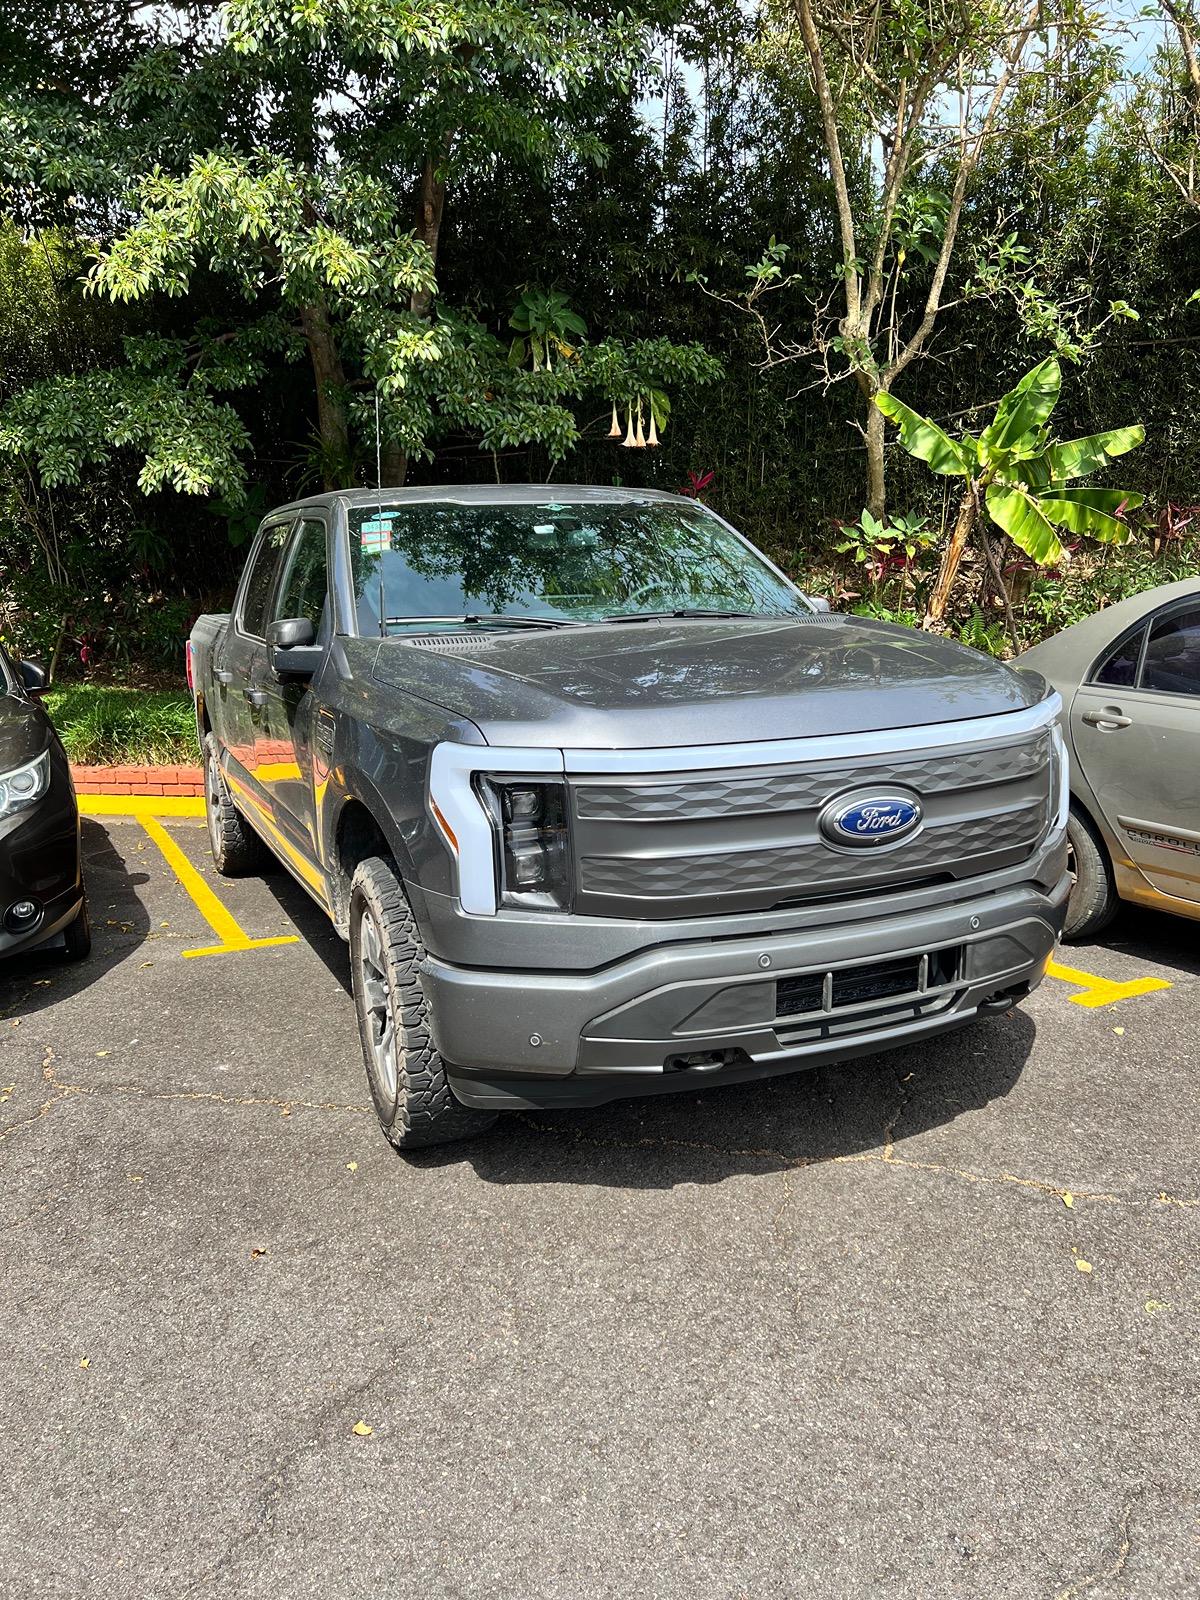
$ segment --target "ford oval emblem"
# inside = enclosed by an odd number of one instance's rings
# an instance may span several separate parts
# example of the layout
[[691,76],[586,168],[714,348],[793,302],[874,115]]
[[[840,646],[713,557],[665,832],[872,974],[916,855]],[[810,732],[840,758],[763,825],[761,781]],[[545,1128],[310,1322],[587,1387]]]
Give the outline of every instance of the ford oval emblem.
[[830,803],[821,814],[819,825],[823,834],[833,844],[858,848],[875,848],[907,838],[919,828],[923,819],[922,804],[914,797],[884,793],[840,798]]

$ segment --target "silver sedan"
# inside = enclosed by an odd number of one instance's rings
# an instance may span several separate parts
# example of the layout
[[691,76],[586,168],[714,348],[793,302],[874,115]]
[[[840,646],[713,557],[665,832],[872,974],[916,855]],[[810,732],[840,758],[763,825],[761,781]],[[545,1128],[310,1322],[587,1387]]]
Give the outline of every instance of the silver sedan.
[[1100,612],[1025,653],[1014,664],[1038,670],[1062,694],[1064,730],[1071,756],[1071,809],[1069,839],[1076,876],[1064,936],[1082,938],[1100,931],[1123,900],[1200,919],[1200,577],[1146,591]]

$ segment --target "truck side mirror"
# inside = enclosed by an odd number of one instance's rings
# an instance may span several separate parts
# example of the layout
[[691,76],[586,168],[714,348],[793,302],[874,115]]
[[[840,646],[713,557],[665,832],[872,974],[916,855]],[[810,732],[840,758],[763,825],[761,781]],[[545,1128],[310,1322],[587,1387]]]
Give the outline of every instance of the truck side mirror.
[[279,679],[310,679],[320,666],[325,652],[315,644],[316,631],[311,620],[307,618],[280,619],[269,624],[267,631],[267,643],[271,653],[272,669]]
[[18,670],[22,687],[28,695],[36,696],[44,692],[48,685],[48,676],[44,668],[31,660],[20,660]]

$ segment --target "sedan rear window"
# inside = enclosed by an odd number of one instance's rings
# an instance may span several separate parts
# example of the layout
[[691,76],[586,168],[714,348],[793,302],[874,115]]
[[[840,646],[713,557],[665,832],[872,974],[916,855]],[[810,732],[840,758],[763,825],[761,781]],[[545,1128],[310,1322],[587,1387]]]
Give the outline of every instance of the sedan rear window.
[[1135,685],[1145,629],[1142,624],[1132,633],[1127,635],[1112,648],[1091,678],[1093,683],[1121,687],[1131,687]]

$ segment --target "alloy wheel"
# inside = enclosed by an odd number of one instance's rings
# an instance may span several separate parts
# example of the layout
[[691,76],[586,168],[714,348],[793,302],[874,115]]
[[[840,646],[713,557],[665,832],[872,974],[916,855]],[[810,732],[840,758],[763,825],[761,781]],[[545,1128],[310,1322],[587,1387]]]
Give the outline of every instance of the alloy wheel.
[[399,1080],[398,1043],[393,1009],[390,999],[383,940],[377,923],[369,908],[364,906],[360,917],[358,945],[364,1028],[372,1065],[376,1098],[390,1111],[396,1104]]

